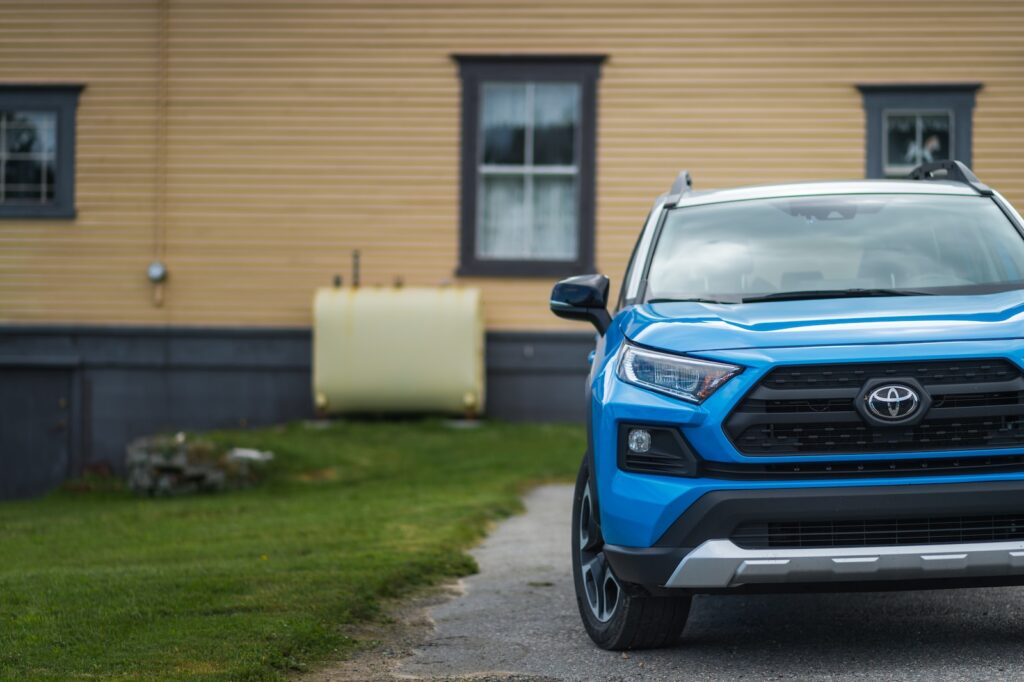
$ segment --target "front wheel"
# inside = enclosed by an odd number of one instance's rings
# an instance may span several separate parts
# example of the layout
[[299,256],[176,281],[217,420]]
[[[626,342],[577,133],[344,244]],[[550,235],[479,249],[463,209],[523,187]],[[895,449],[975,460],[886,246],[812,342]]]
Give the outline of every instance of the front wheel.
[[650,596],[640,588],[618,580],[606,559],[591,477],[585,457],[576,480],[572,517],[572,548],[573,574],[578,607],[587,633],[598,646],[607,650],[658,648],[670,645],[679,639],[688,617],[691,600],[689,596],[671,597]]

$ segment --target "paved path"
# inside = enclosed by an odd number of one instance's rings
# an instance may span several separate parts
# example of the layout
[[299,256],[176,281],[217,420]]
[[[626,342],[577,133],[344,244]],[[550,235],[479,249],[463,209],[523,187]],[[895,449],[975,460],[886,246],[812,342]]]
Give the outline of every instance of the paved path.
[[525,679],[589,680],[703,680],[818,679],[899,680],[1024,679],[1024,588],[873,594],[697,597],[681,645],[669,650],[623,654],[600,651],[592,645],[579,623],[570,576],[569,543],[570,487],[549,486],[536,489],[526,499],[527,513],[504,522],[474,553],[481,572],[466,579],[464,595],[430,610],[437,627],[431,637],[393,671],[402,677],[427,678],[491,677],[488,673],[512,673]]

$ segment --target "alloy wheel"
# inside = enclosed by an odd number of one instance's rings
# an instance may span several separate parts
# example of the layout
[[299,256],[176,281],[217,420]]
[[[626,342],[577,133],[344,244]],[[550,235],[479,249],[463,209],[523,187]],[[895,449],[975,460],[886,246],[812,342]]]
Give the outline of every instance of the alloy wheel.
[[592,614],[599,622],[606,622],[612,618],[618,605],[621,591],[621,587],[606,559],[596,522],[590,486],[588,481],[582,498],[577,532],[579,533],[579,562],[586,599]]

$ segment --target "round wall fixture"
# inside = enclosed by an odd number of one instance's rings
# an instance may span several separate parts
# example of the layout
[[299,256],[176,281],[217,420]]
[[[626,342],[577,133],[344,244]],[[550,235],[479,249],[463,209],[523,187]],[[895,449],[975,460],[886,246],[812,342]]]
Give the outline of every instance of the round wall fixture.
[[154,261],[147,267],[147,276],[150,281],[155,284],[165,281],[167,277],[167,268],[161,261]]

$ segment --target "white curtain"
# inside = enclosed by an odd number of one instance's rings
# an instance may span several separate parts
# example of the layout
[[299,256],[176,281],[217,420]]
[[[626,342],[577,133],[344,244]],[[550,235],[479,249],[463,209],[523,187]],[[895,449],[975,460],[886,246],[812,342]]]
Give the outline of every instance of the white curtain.
[[486,258],[519,258],[525,255],[526,234],[525,179],[520,175],[492,175],[482,177],[479,199],[481,206],[477,244],[478,257]]
[[483,88],[483,104],[482,121],[484,130],[493,127],[526,127],[526,83],[484,83]]
[[548,176],[538,175],[533,177],[533,230],[530,256],[539,259],[573,260],[577,251],[576,208],[575,192],[576,184],[575,176]]
[[576,84],[564,83],[536,83],[534,97],[534,123],[537,128],[550,127],[573,126],[578,119],[577,108],[578,94],[579,88]]

